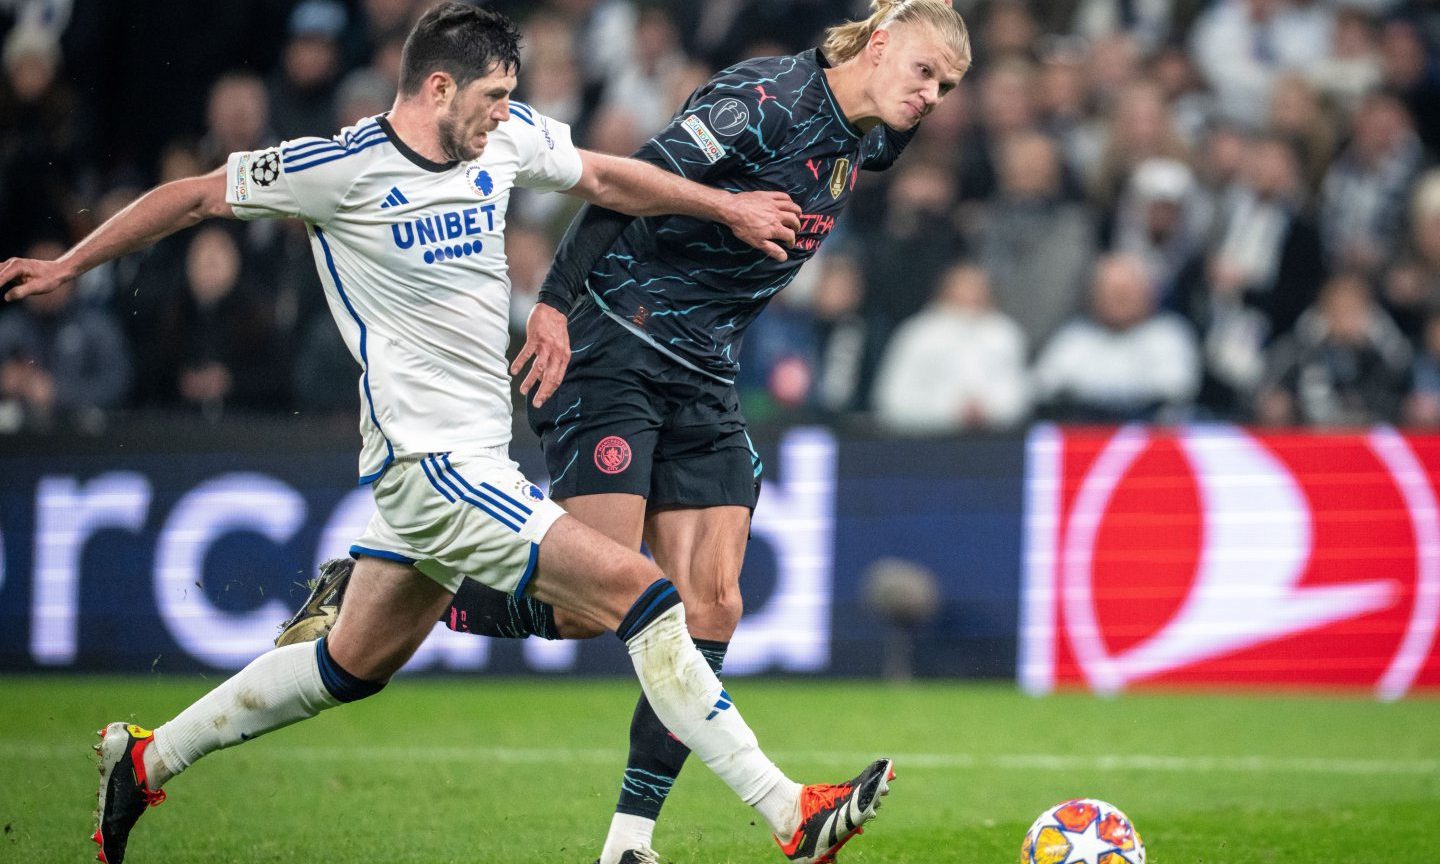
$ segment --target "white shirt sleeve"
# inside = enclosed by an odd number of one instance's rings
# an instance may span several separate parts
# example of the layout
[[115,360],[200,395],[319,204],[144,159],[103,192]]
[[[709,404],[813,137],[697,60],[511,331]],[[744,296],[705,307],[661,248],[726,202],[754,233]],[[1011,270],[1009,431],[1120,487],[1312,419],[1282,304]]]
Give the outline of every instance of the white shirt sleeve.
[[525,104],[511,101],[511,118],[496,131],[504,130],[514,141],[519,160],[515,185],[539,191],[562,191],[570,189],[580,180],[582,169],[580,153],[573,143],[569,126],[535,111]]
[[325,224],[335,214],[356,176],[353,163],[341,158],[331,158],[350,153],[330,138],[304,138],[286,142],[280,146],[256,151],[244,151],[231,154],[227,163],[227,201],[238,218],[248,220],[260,218],[297,217],[315,224]]

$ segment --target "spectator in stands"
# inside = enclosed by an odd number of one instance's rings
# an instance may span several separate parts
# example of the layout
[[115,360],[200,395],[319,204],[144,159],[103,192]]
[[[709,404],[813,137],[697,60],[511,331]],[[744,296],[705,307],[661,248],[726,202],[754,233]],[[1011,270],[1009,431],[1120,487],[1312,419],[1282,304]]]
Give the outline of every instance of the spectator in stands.
[[1038,119],[1034,95],[1035,75],[1030,62],[1017,58],[1009,58],[986,70],[978,83],[979,126],[959,141],[958,197],[962,202],[993,198],[998,188],[998,166],[1005,140],[1014,134],[1035,130]]
[[1215,101],[1189,54],[1179,45],[1169,45],[1151,59],[1146,77],[1155,81],[1161,89],[1172,118],[1172,127],[1182,144],[1191,152],[1198,151],[1208,126],[1215,114]]
[[1197,191],[1193,173],[1185,163],[1172,159],[1154,158],[1140,163],[1134,171],[1118,209],[1109,250],[1136,255],[1143,261],[1153,281],[1152,288],[1160,305],[1173,308],[1178,305],[1176,286],[1183,269],[1203,249],[1209,229],[1208,210]]
[[1327,5],[1291,3],[1287,0],[1220,0],[1197,20],[1191,33],[1190,49],[1200,69],[1218,96],[1220,110],[1226,118],[1252,124],[1261,123],[1269,106],[1271,85],[1282,72],[1309,70],[1328,57],[1333,23]]
[[671,13],[660,4],[642,7],[636,24],[632,52],[627,61],[613,72],[609,78],[602,97],[602,106],[622,106],[631,117],[642,140],[663,127],[670,119],[680,103],[673,101],[676,80],[686,75],[688,62],[681,48],[680,39]]
[[1299,156],[1287,140],[1265,136],[1248,145],[1243,181],[1231,190],[1218,212],[1218,242],[1207,260],[1199,294],[1190,296],[1191,317],[1201,322],[1204,313],[1196,311],[1195,302],[1205,307],[1214,296],[1237,298],[1263,313],[1268,333],[1278,335],[1286,332],[1316,295],[1325,276],[1318,231],[1305,212],[1305,196]]
[[184,263],[184,292],[172,296],[167,308],[160,310],[160,321],[154,344],[145,346],[148,373],[169,382],[167,404],[197,409],[212,422],[233,408],[261,411],[283,409],[289,405],[289,353],[275,336],[273,310],[245,277],[238,245],[225,226],[202,227],[190,241]]
[[1413,18],[1396,17],[1382,25],[1380,41],[1382,80],[1386,90],[1399,94],[1416,122],[1417,132],[1432,157],[1440,153],[1440,112],[1435,106],[1440,105],[1440,65],[1419,21]]
[[1432,169],[1416,184],[1409,218],[1409,242],[1399,261],[1389,268],[1385,276],[1383,302],[1389,312],[1413,343],[1420,344],[1425,320],[1435,309],[1440,309],[1440,169]]
[[1331,266],[1372,272],[1395,253],[1411,188],[1422,162],[1424,152],[1403,102],[1394,96],[1379,92],[1367,96],[1354,116],[1351,141],[1330,166],[1322,185],[1320,207],[1322,241]]
[[1336,107],[1343,116],[1348,116],[1357,108],[1364,95],[1372,91],[1382,82],[1382,60],[1375,22],[1367,10],[1354,6],[1341,5],[1337,8],[1330,55],[1314,68],[1306,70],[1306,74],[1326,100]]
[[289,37],[283,48],[278,74],[271,78],[269,90],[272,129],[280,139],[287,140],[304,136],[329,136],[338,130],[335,101],[335,91],[342,68],[340,37],[347,25],[348,16],[344,5],[337,0],[303,0],[292,10],[289,21]]
[[1268,133],[1291,141],[1301,158],[1302,175],[1307,189],[1318,188],[1334,155],[1336,144],[1335,120],[1327,111],[1316,88],[1303,76],[1297,73],[1288,73],[1277,78],[1271,92]]
[[397,40],[403,41],[411,26],[420,4],[415,0],[362,0],[357,15],[353,16],[342,37],[345,68],[360,67],[371,61],[384,44]]
[[1247,145],[1243,179],[1222,198],[1214,247],[1192,261],[1180,278],[1180,310],[1189,318],[1204,342],[1206,377],[1199,402],[1210,411],[1224,417],[1247,414],[1264,372],[1266,345],[1289,331],[1300,314],[1312,302],[1325,278],[1318,231],[1304,212],[1305,195],[1298,156],[1286,140],[1267,136]]
[[1113,111],[1099,163],[1091,168],[1087,179],[1091,200],[1107,210],[1113,209],[1134,168],[1148,158],[1166,158],[1184,162],[1188,161],[1188,150],[1176,130],[1163,90],[1155,82],[1137,81],[1125,88]]
[[[393,103],[395,92],[383,76],[374,69],[363,67],[347,73],[335,92],[335,113],[337,129],[353,125],[362,119],[388,111]],[[321,131],[307,134],[326,134]]]
[[[48,294],[36,295],[0,311],[0,431],[43,430],[63,420],[88,431],[98,431],[104,420],[103,411],[120,404],[131,381],[131,364],[122,331],[110,314],[99,307],[75,302],[75,286],[71,282]],[[63,254],[66,244],[56,241],[40,241],[25,252],[26,257],[51,260]]]
[[1199,354],[1192,331],[1182,319],[1171,313],[1157,312],[1144,264],[1133,255],[1113,254],[1102,258],[1095,267],[1089,315],[1066,324],[1041,351],[1034,367],[1036,399],[1045,415],[1056,419],[1085,422],[1111,422],[1132,420],[1171,421],[1179,418],[1199,390],[1201,372]]
[[812,292],[811,311],[814,321],[815,367],[811,404],[824,415],[842,415],[858,410],[862,403],[862,375],[868,323],[860,311],[866,290],[861,264],[849,254],[829,253],[819,257],[819,273]]
[[1416,363],[1411,369],[1411,381],[1410,394],[1405,399],[1404,421],[1407,426],[1423,426],[1428,429],[1440,427],[1440,308],[1431,312],[1424,325],[1424,337],[1416,357]]
[[1424,324],[1422,345],[1412,368],[1412,388],[1404,407],[1404,422],[1408,425],[1433,429],[1440,426],[1440,310],[1432,312]]
[[991,276],[997,307],[1020,325],[1030,345],[1042,345],[1058,326],[1077,311],[1085,275],[1095,255],[1097,239],[1092,216],[1083,205],[1061,199],[1061,167],[1058,149],[1052,140],[1038,133],[1018,133],[1005,140],[1000,163],[1000,196],[984,205],[979,228],[972,242],[978,262]]
[[207,133],[201,144],[201,157],[207,168],[222,165],[231,153],[262,148],[275,140],[270,131],[270,112],[269,99],[262,78],[250,72],[236,72],[221,76],[211,88],[207,108]]
[[71,233],[67,221],[68,204],[75,175],[75,96],[58,75],[61,59],[60,45],[48,30],[32,25],[20,25],[6,35],[0,57],[5,73],[0,83],[0,258],[13,256],[44,236],[65,236]]
[[877,419],[884,428],[902,434],[941,434],[973,429],[1007,429],[1024,419],[1029,401],[1026,367],[1027,347],[1019,326],[992,306],[987,275],[981,268],[969,263],[952,266],[941,277],[932,304],[899,326],[888,347],[878,375],[873,400]]
[[1402,400],[1406,393],[1412,353],[1408,342],[1371,296],[1370,288],[1362,275],[1345,271],[1327,282],[1315,306],[1304,313],[1291,335],[1274,345],[1255,413],[1260,422],[1272,425],[1312,424],[1326,426],[1356,426],[1398,421]]
[[864,238],[863,254],[864,284],[863,309],[867,324],[867,346],[861,374],[861,397],[868,405],[869,384],[891,333],[900,322],[919,311],[929,301],[936,278],[963,245],[951,218],[955,202],[952,175],[933,165],[905,160],[893,171],[883,224]]
[[1073,25],[1074,33],[1094,41],[1114,33],[1123,33],[1133,39],[1143,53],[1155,52],[1166,44],[1171,31],[1173,0],[1078,0]]

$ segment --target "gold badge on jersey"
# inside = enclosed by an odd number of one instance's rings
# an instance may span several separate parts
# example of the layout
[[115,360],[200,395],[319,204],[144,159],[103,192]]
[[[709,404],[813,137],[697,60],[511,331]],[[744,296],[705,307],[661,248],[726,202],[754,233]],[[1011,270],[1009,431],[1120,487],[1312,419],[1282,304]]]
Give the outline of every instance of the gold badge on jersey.
[[829,183],[829,190],[833,199],[838,199],[844,190],[850,172],[850,160],[846,158],[841,158],[836,161]]

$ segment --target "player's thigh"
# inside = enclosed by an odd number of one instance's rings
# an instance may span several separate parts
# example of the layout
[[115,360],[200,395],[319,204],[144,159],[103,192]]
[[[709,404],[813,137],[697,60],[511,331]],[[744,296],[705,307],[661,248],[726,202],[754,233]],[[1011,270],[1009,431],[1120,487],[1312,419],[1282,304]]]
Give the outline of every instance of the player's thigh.
[[566,512],[625,548],[638,550],[642,542],[645,524],[646,499],[640,495],[628,493],[581,494],[567,499],[554,499]]
[[338,619],[327,639],[330,654],[341,668],[364,680],[379,681],[388,679],[406,662],[431,631],[438,616],[448,603],[452,593],[408,564],[369,556],[360,556],[352,573]]
[[570,611],[613,632],[643,590],[664,576],[656,565],[636,550],[622,546],[568,514],[554,523],[540,542],[537,571],[529,589],[532,596],[561,610]]
[[696,638],[724,641],[731,637],[743,611],[739,580],[748,541],[751,512],[749,508],[735,505],[653,510],[646,519],[645,540],[658,566],[675,583],[686,606],[689,629]]

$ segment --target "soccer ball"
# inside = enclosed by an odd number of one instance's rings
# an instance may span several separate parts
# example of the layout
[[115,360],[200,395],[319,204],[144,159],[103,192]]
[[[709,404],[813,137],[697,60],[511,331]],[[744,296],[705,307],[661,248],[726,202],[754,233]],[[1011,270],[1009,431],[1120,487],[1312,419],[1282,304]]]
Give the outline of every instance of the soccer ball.
[[1145,864],[1146,856],[1143,842],[1126,815],[1111,804],[1095,799],[1073,799],[1051,808],[1036,819],[1025,835],[1019,864],[1141,864]]

